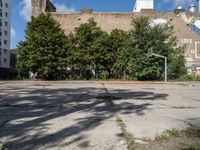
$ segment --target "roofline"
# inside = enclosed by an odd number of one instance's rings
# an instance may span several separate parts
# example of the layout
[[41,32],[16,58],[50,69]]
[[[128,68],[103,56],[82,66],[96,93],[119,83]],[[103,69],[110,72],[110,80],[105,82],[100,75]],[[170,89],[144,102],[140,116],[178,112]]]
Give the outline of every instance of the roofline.
[[56,8],[50,0],[46,0],[46,5],[47,3],[51,5],[51,8],[52,6],[55,10]]

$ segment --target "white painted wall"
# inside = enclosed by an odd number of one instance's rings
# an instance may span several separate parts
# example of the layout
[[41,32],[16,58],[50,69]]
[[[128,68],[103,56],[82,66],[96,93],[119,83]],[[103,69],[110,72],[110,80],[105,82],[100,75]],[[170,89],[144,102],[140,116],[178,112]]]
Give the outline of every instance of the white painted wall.
[[134,7],[133,12],[139,12],[143,9],[154,9],[154,0],[136,0],[135,6]]
[[0,0],[0,13],[1,11],[0,16],[1,23],[0,30],[1,34],[0,35],[0,51],[1,49],[0,58],[0,67],[10,68],[10,44],[11,20],[11,0]]

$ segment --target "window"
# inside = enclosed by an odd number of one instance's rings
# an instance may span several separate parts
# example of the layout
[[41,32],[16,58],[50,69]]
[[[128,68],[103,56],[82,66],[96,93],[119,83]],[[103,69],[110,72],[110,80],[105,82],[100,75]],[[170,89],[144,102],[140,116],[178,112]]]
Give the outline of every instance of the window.
[[0,7],[2,7],[2,0],[0,0]]
[[7,49],[4,49],[4,54],[7,54]]
[[2,9],[0,9],[0,17],[2,17]]
[[8,13],[6,11],[5,13],[5,17],[8,17]]
[[1,42],[1,38],[0,41],[0,47],[2,45]]
[[0,49],[0,57],[1,55],[1,47]]
[[7,61],[6,57],[5,59],[4,57],[4,63],[8,62]]
[[2,26],[2,19],[0,19],[0,26]]
[[8,8],[8,3],[5,3],[5,7]]
[[4,34],[6,37],[8,34],[8,33],[5,29]]
[[2,33],[0,28],[0,36],[2,36]]
[[4,45],[7,45],[7,40],[4,40]]
[[8,22],[6,20],[5,22],[5,26],[7,27],[8,26]]

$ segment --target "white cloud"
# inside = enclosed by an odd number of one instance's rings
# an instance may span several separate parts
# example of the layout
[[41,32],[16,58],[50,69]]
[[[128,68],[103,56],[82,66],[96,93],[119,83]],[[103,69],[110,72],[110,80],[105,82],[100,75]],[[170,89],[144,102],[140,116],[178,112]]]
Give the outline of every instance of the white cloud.
[[16,32],[12,27],[11,29],[11,38],[14,38],[16,36]]
[[75,7],[73,6],[69,7],[64,4],[60,3],[56,3],[54,4],[57,10],[57,11],[62,12],[75,12]]
[[[21,0],[21,2],[19,4],[20,11],[19,12],[20,16],[26,21],[30,21],[31,15],[31,0]],[[73,6],[69,7],[66,5],[62,3],[56,3],[54,4],[57,9],[57,11],[61,11],[62,13],[62,11],[69,12],[75,12],[75,7]],[[52,0],[51,0],[52,2],[54,1]]]
[[19,13],[22,18],[26,21],[30,21],[31,15],[31,0],[22,0],[19,5],[20,5],[20,9]]
[[162,3],[165,4],[170,4],[171,3],[172,4],[174,8],[178,6],[179,5],[180,5],[187,8],[188,7],[190,3],[194,3],[196,1],[192,0],[163,0]]

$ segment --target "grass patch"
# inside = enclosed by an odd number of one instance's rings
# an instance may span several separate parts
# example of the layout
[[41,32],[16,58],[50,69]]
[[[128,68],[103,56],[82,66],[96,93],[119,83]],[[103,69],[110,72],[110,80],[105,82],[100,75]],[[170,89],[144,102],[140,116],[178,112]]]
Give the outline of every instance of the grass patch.
[[200,128],[194,127],[190,127],[192,128],[188,128],[187,130],[180,131],[182,132],[179,133],[187,137],[195,137],[200,138]]
[[188,147],[182,150],[200,150],[200,145],[194,145],[188,144],[183,144],[186,146],[184,147]]
[[122,133],[122,136],[125,140],[127,144],[127,149],[130,150],[136,150],[137,148],[137,144],[136,146],[135,140],[132,134],[127,131],[126,128],[126,127],[123,121],[120,117],[117,117],[117,120],[116,120],[118,124],[118,125],[121,129]]
[[174,137],[190,137],[188,138],[193,137],[195,137],[200,138],[200,128],[192,127],[190,128],[189,128],[185,130],[179,131],[174,129],[172,130],[168,130],[164,131],[161,135],[156,136],[156,137],[155,139],[159,141],[167,140]]
[[161,135],[156,136],[155,140],[160,141],[166,140],[171,138],[174,137],[178,137],[180,135],[178,130],[172,129],[174,130],[168,130],[164,131]]

